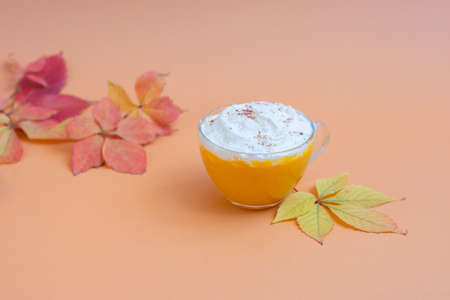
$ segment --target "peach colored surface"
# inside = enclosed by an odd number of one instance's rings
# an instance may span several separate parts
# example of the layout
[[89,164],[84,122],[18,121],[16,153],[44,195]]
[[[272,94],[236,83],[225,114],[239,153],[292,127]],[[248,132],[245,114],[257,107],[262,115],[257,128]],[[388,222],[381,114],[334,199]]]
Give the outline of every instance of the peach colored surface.
[[[96,100],[107,94],[106,79],[125,85],[131,93],[136,76],[149,69],[171,73],[166,91],[187,111],[175,125],[179,129],[173,136],[160,139],[146,148],[149,156],[149,171],[143,176],[124,175],[105,168],[95,169],[74,178],[69,170],[71,143],[24,143],[24,159],[18,164],[0,167],[0,300],[34,299],[337,299],[450,299],[450,202],[448,194],[450,161],[450,5],[448,1],[117,1],[3,1],[0,13],[1,58],[14,51],[21,61],[29,61],[42,54],[64,50],[71,75],[65,92]],[[373,186],[393,196],[406,196],[408,201],[380,207],[410,231],[408,236],[367,234],[336,226],[322,247],[300,232],[294,222],[270,226],[275,210],[245,211],[226,203],[207,176],[199,154],[196,126],[200,117],[214,107],[250,99],[280,100],[301,110],[313,119],[325,121],[331,129],[332,139],[328,149],[309,169],[299,187],[310,191],[315,179],[348,171],[352,182]]]

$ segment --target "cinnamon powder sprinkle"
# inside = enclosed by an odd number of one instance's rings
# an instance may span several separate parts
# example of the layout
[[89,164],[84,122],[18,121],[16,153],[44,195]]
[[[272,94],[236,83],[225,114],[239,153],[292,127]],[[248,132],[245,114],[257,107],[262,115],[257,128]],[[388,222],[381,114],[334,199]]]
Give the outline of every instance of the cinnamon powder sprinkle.
[[268,136],[266,135],[261,134],[261,131],[258,131],[258,134],[256,135],[257,143],[262,146],[271,147],[274,145],[271,143],[267,143]]
[[251,106],[246,106],[244,109],[240,110],[236,109],[235,111],[241,116],[245,116],[250,119],[256,119],[255,112],[252,108]]

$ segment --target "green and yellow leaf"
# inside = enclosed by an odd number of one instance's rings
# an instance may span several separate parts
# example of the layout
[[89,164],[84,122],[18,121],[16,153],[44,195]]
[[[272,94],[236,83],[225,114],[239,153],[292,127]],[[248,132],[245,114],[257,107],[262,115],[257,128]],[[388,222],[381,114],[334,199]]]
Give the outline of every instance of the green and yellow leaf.
[[332,230],[334,223],[330,215],[326,209],[319,204],[315,204],[309,211],[308,213],[297,218],[297,223],[304,233],[316,240],[322,245],[324,237]]
[[19,162],[21,158],[23,153],[23,149],[20,142],[18,137],[14,130],[7,127],[0,127],[0,164],[7,163],[14,163]]
[[387,232],[391,232],[403,234],[406,234],[406,232],[402,232],[398,227],[396,223],[388,216],[361,206],[354,205],[350,204],[334,205],[328,205],[327,203],[327,207],[338,217],[343,221],[349,225],[358,229],[369,232],[378,233]]
[[288,196],[282,203],[278,209],[277,214],[272,223],[272,224],[287,220],[296,218],[305,214],[311,209],[315,202],[316,198],[313,194],[305,192],[297,192]]
[[9,127],[5,126],[1,126],[3,127],[0,127],[0,155],[1,155],[6,151],[12,131]]
[[374,207],[378,206],[394,201],[398,201],[398,199],[395,199],[384,194],[371,188],[359,185],[347,185],[335,195],[332,197],[323,200],[323,202],[330,203],[345,204],[349,204],[361,206],[366,207]]
[[29,139],[52,139],[59,140],[68,138],[66,130],[67,124],[74,118],[69,118],[61,122],[58,122],[51,119],[42,121],[23,121],[19,123],[19,127],[23,130]]
[[322,199],[322,198],[335,193],[344,187],[347,183],[347,179],[348,175],[347,173],[343,173],[343,174],[330,178],[325,178],[316,180],[316,187],[319,198]]

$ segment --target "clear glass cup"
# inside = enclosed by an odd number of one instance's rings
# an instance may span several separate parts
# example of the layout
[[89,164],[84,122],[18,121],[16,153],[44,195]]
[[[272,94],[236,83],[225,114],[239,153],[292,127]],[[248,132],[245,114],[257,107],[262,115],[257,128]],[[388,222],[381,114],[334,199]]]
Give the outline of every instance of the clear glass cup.
[[312,133],[305,142],[287,150],[269,153],[255,153],[237,152],[218,145],[211,141],[202,131],[202,125],[208,117],[219,114],[226,107],[221,107],[210,112],[203,117],[199,123],[198,130],[201,156],[209,176],[228,201],[235,205],[247,208],[258,209],[272,207],[276,205],[289,194],[301,179],[308,165],[318,157],[327,147],[330,137],[327,127],[322,122],[313,122],[302,113],[297,111],[309,121],[312,128]]

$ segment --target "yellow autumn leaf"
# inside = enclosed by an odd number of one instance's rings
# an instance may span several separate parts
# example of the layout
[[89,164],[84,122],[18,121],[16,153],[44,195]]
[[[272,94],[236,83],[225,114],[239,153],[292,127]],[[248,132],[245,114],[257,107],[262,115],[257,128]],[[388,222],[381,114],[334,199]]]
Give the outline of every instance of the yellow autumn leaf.
[[120,86],[109,81],[108,82],[108,97],[119,106],[121,111],[124,112],[129,112],[138,108],[137,107],[131,100],[124,89]]
[[297,192],[288,196],[282,203],[278,209],[277,214],[275,218],[272,222],[272,224],[282,221],[296,218],[307,213],[311,209],[315,202],[316,198],[313,194],[305,192]]
[[316,180],[316,187],[319,198],[320,199],[321,199],[326,196],[330,195],[338,191],[344,187],[347,183],[347,178],[348,174],[347,173],[343,173],[343,174],[330,178],[325,178]]
[[394,201],[398,201],[398,199],[395,199],[384,194],[371,188],[359,185],[347,185],[335,195],[322,201],[326,203],[351,204],[366,207],[374,207],[378,206]]
[[324,207],[319,204],[315,204],[306,214],[297,218],[297,222],[302,231],[311,237],[316,240],[322,245],[323,243],[323,238],[332,230],[334,223],[329,213]]
[[9,117],[6,114],[0,113],[0,124],[8,124],[10,120],[9,121]]
[[402,232],[398,227],[396,223],[388,216],[361,206],[349,204],[335,205],[325,204],[333,213],[343,221],[349,225],[361,230],[369,232],[379,233],[386,232],[391,232],[403,234],[406,234],[406,232]]

